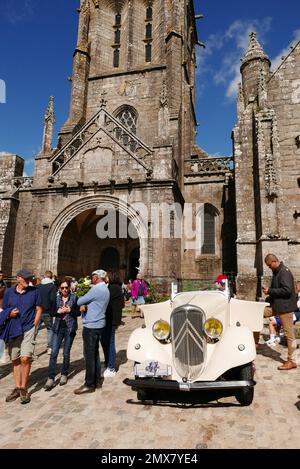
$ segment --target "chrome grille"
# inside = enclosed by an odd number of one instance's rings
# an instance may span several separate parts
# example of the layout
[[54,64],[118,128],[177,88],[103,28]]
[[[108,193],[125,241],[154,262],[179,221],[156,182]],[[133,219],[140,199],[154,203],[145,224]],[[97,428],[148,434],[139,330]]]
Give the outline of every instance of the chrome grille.
[[202,371],[204,364],[206,352],[206,343],[205,334],[203,328],[205,320],[205,313],[198,307],[190,305],[176,307],[171,316],[171,323],[173,356],[174,364],[177,372],[181,377],[193,381],[199,377]]

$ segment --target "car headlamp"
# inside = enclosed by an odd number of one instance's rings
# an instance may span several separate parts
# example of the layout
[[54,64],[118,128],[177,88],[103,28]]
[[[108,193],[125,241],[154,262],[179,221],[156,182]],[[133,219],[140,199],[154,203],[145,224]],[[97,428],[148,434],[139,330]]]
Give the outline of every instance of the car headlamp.
[[223,326],[221,322],[217,319],[213,318],[209,318],[205,323],[204,326],[204,330],[207,335],[210,339],[216,339],[220,337],[223,331]]
[[157,320],[154,324],[152,328],[153,335],[156,339],[160,341],[164,341],[168,339],[170,336],[171,330],[170,325],[167,321],[161,320]]

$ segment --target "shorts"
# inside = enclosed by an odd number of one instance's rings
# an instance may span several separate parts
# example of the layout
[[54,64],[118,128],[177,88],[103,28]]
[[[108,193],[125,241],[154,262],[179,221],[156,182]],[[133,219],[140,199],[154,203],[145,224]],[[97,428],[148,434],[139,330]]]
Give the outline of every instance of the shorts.
[[294,318],[293,316],[294,322],[294,323],[300,321],[300,311],[298,311],[294,313]]
[[145,304],[145,300],[143,296],[139,296],[138,299],[132,299],[132,304],[135,305],[141,305]]
[[33,328],[25,332],[24,335],[17,337],[11,341],[8,345],[8,352],[11,360],[13,361],[18,359],[21,357],[25,357],[32,358],[34,353],[35,345],[35,326]]

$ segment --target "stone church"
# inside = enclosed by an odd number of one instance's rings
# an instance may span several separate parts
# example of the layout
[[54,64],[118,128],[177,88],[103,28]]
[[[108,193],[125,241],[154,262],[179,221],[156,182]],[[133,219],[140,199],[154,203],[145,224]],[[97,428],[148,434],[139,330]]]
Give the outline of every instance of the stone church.
[[261,287],[271,272],[264,264],[264,257],[270,252],[275,254],[289,266],[296,280],[300,280],[300,42],[292,46],[288,55],[282,58],[282,62],[276,71],[271,72],[271,61],[257,40],[256,34],[252,32],[248,49],[241,63],[242,84],[240,86],[238,97],[237,123],[233,131],[235,176],[237,239],[236,238],[238,273],[237,280],[238,292],[241,297],[261,298]]
[[[162,290],[167,291],[171,281],[190,282],[211,280],[222,271],[235,278],[239,296],[254,299],[261,296],[261,284],[268,275],[263,263],[264,255],[270,251],[281,256],[300,280],[300,169],[300,44],[296,45],[273,74],[270,70],[270,61],[253,33],[241,67],[242,81],[238,98],[238,122],[233,131],[234,157],[213,158],[196,145],[195,78],[196,48],[201,45],[197,33],[193,0],[80,0],[78,38],[73,58],[72,90],[69,116],[59,132],[57,148],[53,148],[54,126],[54,101],[51,97],[45,116],[42,150],[36,157],[34,177],[23,177],[23,158],[8,153],[0,157],[0,252],[1,264],[6,276],[12,278],[20,267],[29,268],[39,275],[48,268],[59,275],[83,276],[98,268],[119,269],[124,277],[134,277],[139,269]],[[174,237],[176,209],[169,211],[171,237],[155,237],[152,230],[153,220],[164,217],[159,208],[165,205],[181,207],[186,218],[191,218],[197,241],[191,246],[185,237]],[[118,214],[118,224],[124,223],[133,227],[136,236],[117,236],[104,239],[98,236],[98,227],[108,211],[99,211],[99,207],[113,207]],[[145,221],[145,210],[149,218]]]

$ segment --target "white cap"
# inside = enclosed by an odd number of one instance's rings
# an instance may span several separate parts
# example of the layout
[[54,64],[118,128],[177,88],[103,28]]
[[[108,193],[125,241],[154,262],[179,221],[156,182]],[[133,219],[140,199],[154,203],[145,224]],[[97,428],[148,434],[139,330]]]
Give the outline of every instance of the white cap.
[[107,276],[107,272],[101,269],[95,271],[92,273],[92,277],[93,275],[98,277],[99,278],[106,278]]

